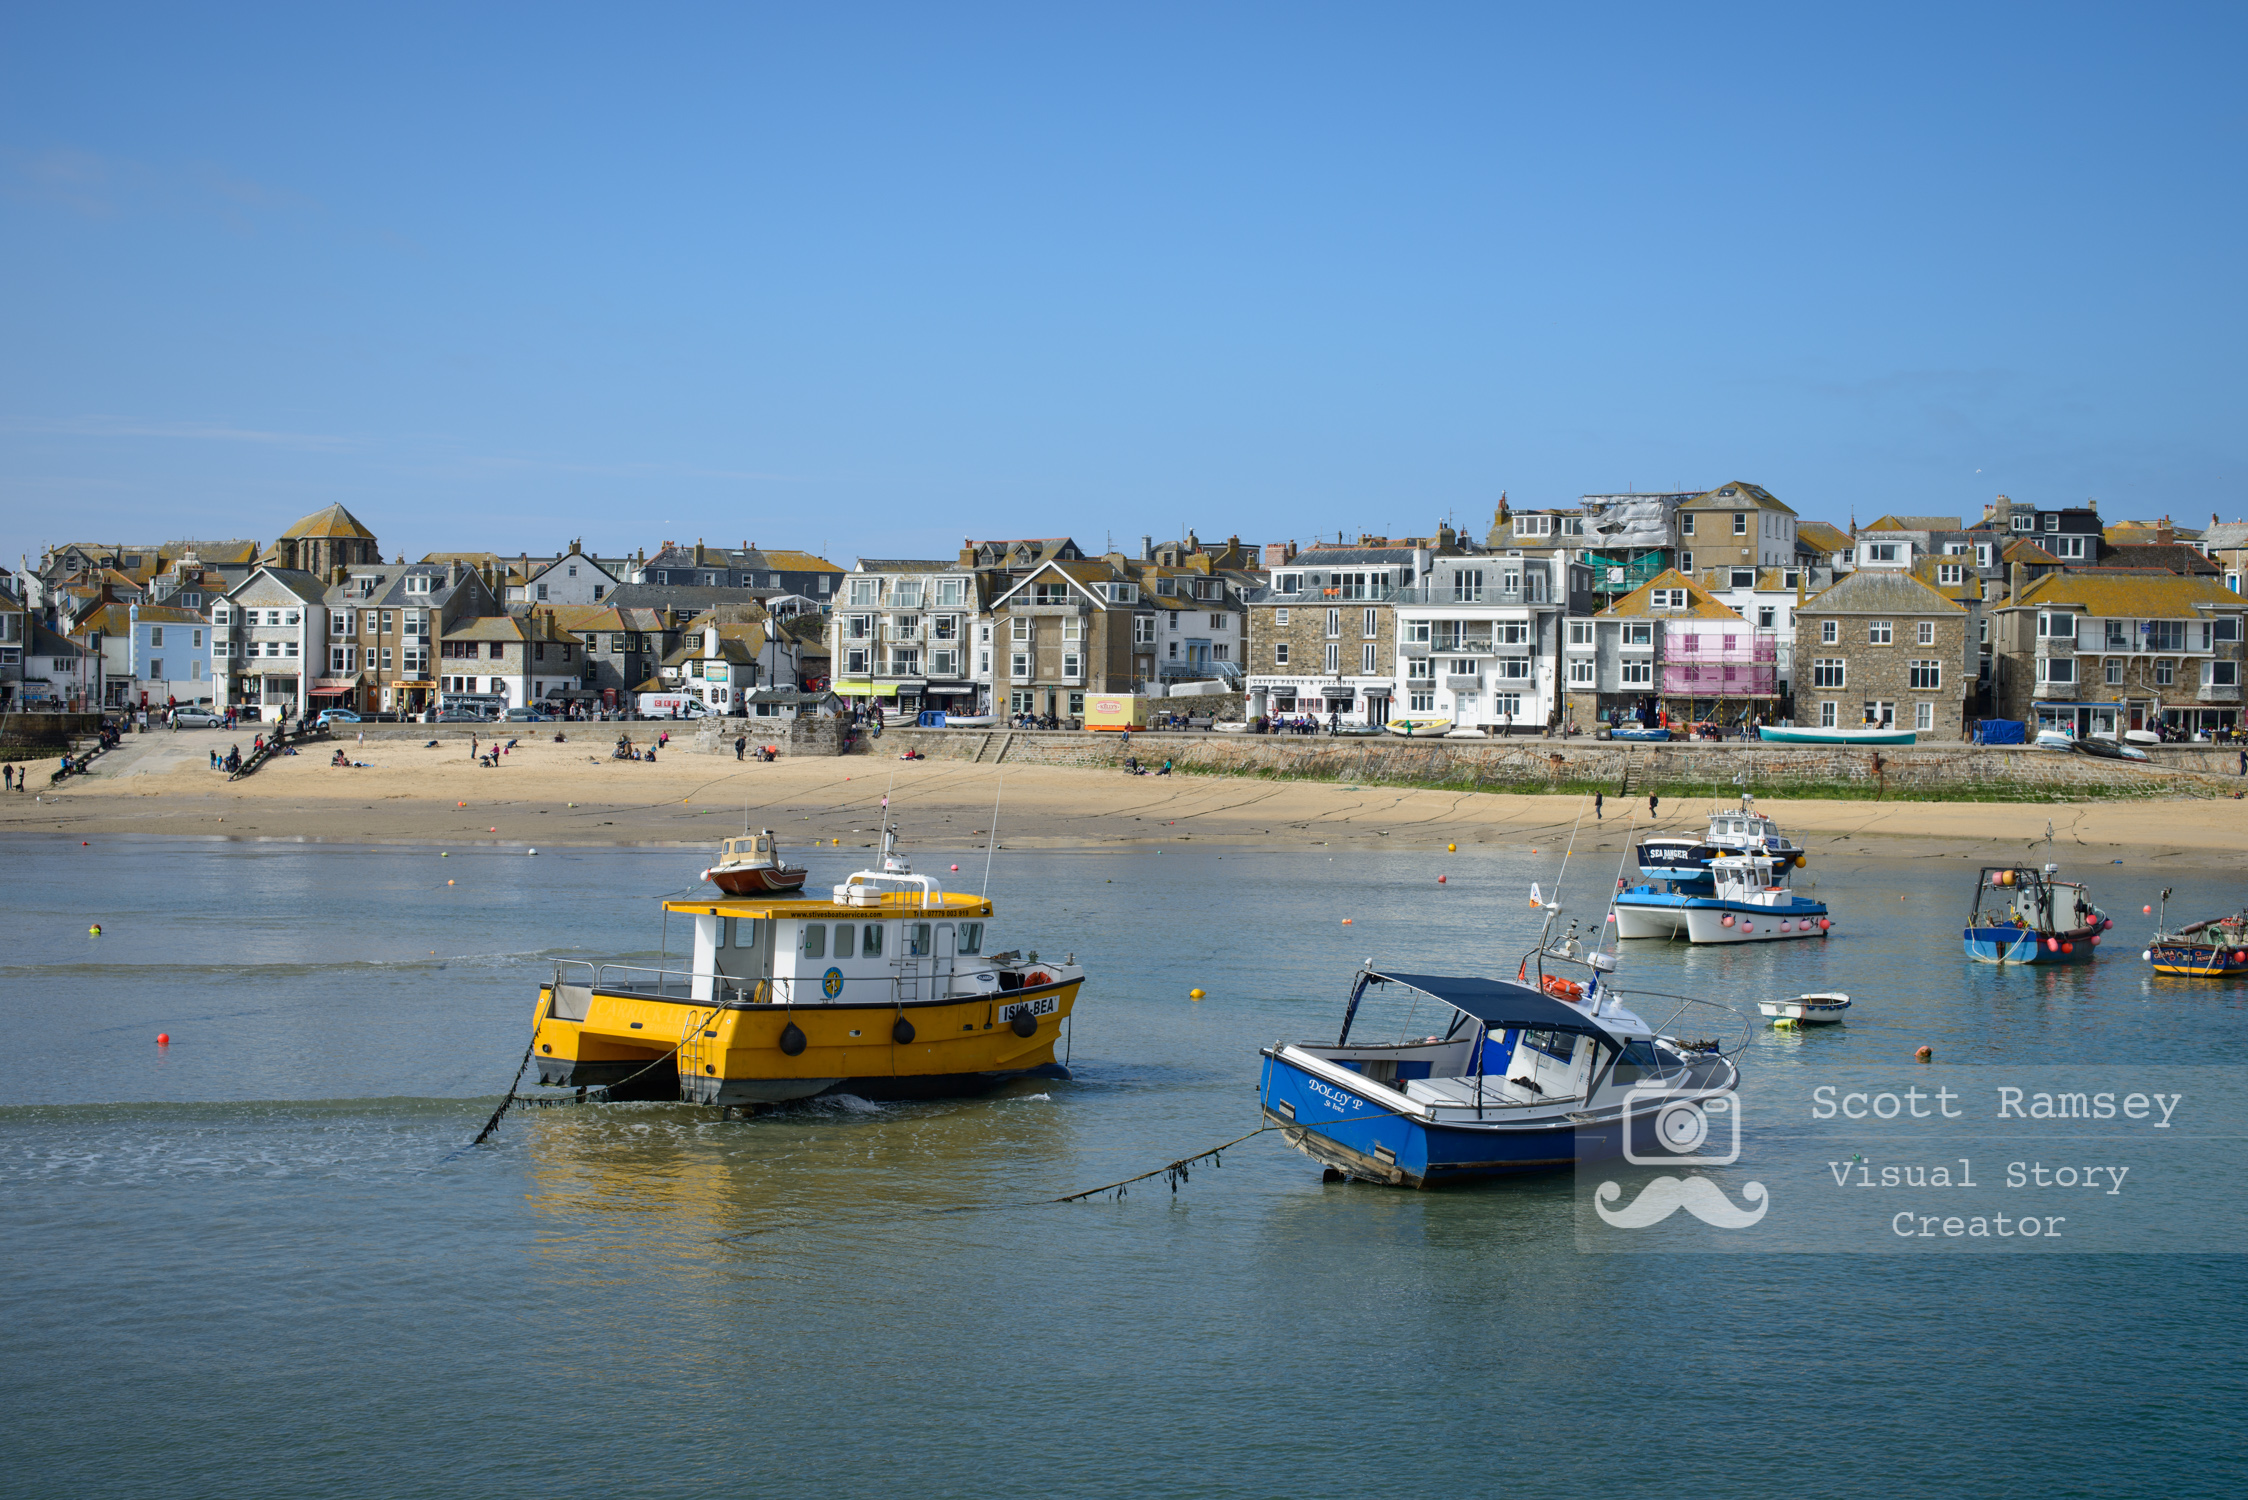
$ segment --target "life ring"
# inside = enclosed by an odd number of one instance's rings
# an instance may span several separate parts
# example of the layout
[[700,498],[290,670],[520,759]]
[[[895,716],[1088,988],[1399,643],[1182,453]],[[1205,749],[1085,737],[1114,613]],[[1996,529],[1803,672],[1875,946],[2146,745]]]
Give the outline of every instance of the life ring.
[[1579,983],[1554,974],[1542,977],[1541,986],[1544,992],[1551,997],[1574,1003],[1581,1002],[1583,998],[1583,986]]
[[916,1039],[916,1030],[908,1019],[900,1014],[892,1029],[892,1039],[897,1046],[910,1044]]
[[1023,981],[1024,987],[1032,987],[1041,986],[1051,982],[1051,976],[1041,970],[1033,970],[1024,977]]
[[791,1020],[780,1034],[778,1041],[779,1048],[786,1056],[793,1057],[801,1055],[807,1048],[807,1037]]

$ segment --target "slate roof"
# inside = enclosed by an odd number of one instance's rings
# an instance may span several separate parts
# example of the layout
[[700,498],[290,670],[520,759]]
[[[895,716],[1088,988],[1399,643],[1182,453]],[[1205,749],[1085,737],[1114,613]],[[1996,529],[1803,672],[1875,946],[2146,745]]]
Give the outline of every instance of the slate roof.
[[1853,546],[1853,538],[1845,531],[1828,523],[1819,521],[1799,521],[1796,531],[1798,543],[1804,543],[1821,552],[1837,552],[1847,550]]
[[699,613],[726,604],[758,603],[785,591],[771,588],[737,588],[721,586],[620,583],[609,595],[606,601],[619,607],[687,610]]
[[1710,489],[1684,502],[1682,509],[1739,509],[1744,501],[1758,509],[1775,510],[1793,516],[1796,512],[1759,485],[1736,481]]
[[2232,550],[2248,547],[2248,521],[2216,522],[2205,530],[2202,540],[2209,548],[2217,550]]
[[[1983,581],[1974,569],[1971,559],[1958,556],[1945,557],[1928,557],[1917,560],[1909,571],[1924,586],[1946,597],[1962,604],[1978,602],[1985,597]],[[1939,583],[1937,569],[1942,566],[1960,566],[1961,582],[1954,584]]]
[[2098,616],[2158,618],[2192,617],[2205,605],[2233,611],[2248,608],[2248,600],[2226,589],[2211,577],[2187,577],[2165,572],[2079,570],[2048,575],[2027,586],[2009,607],[2030,608],[2071,605]]
[[335,504],[302,518],[280,534],[282,539],[348,538],[372,540],[376,537],[342,505]]
[[1798,619],[1807,614],[1840,614],[1888,616],[1952,615],[1966,613],[1962,605],[1901,569],[1862,569],[1848,574],[1799,608]]
[[1961,519],[1956,516],[1940,516],[1886,515],[1865,526],[1863,531],[1904,531],[1951,532],[1963,530]]
[[2061,560],[2026,537],[2005,547],[2002,552],[2002,560],[2009,565],[2018,562],[2031,565],[2059,565]]
[[2140,569],[2159,569],[2183,575],[2216,574],[2221,570],[2195,547],[2180,543],[2160,545],[2113,545],[2100,560],[2100,566]]

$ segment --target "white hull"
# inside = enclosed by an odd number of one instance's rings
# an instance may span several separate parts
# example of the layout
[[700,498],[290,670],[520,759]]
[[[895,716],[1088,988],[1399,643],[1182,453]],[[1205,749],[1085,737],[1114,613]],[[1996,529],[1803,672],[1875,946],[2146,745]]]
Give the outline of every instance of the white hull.
[[945,728],[986,729],[996,727],[999,721],[997,717],[988,715],[964,716],[947,714]]
[[[1774,917],[1738,912],[1725,912],[1713,909],[1689,909],[1685,917],[1691,942],[1712,945],[1779,941],[1822,936],[1816,918]],[[1726,915],[1735,918],[1730,926],[1724,924]]]
[[1218,733],[1235,734],[1248,732],[1250,726],[1247,722],[1229,721],[1220,721],[1213,724],[1212,728]]
[[1669,939],[1684,935],[1684,908],[1627,906],[1619,903],[1614,909],[1617,920],[1618,936],[1624,939]]
[[1789,1000],[1759,1002],[1759,1009],[1764,1016],[1809,1025],[1835,1024],[1843,1020],[1851,1004],[1847,994],[1834,993],[1799,997]]

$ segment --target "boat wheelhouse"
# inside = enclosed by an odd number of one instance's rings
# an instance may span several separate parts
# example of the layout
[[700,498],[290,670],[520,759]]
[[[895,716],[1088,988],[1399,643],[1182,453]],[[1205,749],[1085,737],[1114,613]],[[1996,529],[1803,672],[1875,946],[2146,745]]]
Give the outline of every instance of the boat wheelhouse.
[[1683,938],[1693,943],[1716,945],[1826,937],[1832,928],[1826,905],[1795,893],[1785,884],[1796,860],[1761,854],[1720,854],[1709,861],[1706,877],[1642,884],[1619,891],[1612,905],[1619,938]]
[[2082,884],[2057,880],[2059,865],[2049,862],[2040,867],[1984,867],[1978,874],[1975,899],[1962,937],[1966,956],[1975,961],[2000,965],[2044,965],[2089,963],[2096,955],[2097,945],[2112,921],[2093,905]]
[[887,834],[882,868],[854,873],[826,898],[786,893],[664,901],[663,911],[692,927],[692,952],[684,968],[564,960],[540,992],[533,1047],[542,1085],[606,1089],[612,1098],[678,1098],[693,1103],[754,1108],[835,1092],[874,1098],[940,1097],[984,1092],[1018,1079],[1070,1077],[1054,1054],[1085,975],[1072,956],[1057,964],[1019,951],[992,952],[989,899],[944,890],[891,853]]

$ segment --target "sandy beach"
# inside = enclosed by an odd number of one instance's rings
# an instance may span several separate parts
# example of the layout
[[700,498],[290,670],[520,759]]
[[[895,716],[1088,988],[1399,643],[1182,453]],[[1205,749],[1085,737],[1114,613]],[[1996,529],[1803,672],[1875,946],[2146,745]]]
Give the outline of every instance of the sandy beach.
[[[1587,799],[1184,775],[1131,777],[1109,770],[856,757],[745,763],[683,749],[649,763],[611,760],[599,732],[519,745],[495,770],[475,765],[463,740],[341,742],[364,768],[333,768],[320,745],[233,784],[208,769],[208,751],[227,742],[208,731],[130,737],[88,776],[47,790],[53,759],[25,761],[34,790],[0,800],[0,832],[170,835],[253,840],[535,845],[666,844],[706,847],[749,824],[778,829],[786,845],[872,846],[886,792],[908,846],[958,849],[987,839],[997,796],[1000,846],[1114,845],[1179,840],[1267,846],[1465,847],[1504,844],[1543,848],[1575,837],[1581,851],[1620,849],[1622,838],[1651,828],[1645,799],[1610,800],[1597,820]],[[1769,797],[1759,804],[1807,844],[1861,841],[1871,851],[1942,856],[2017,849],[2042,837],[2050,820],[2058,848],[2248,864],[2248,803],[2225,800],[2030,804],[1833,801]],[[1670,830],[1699,828],[1707,800],[1665,799],[1652,824]]]

